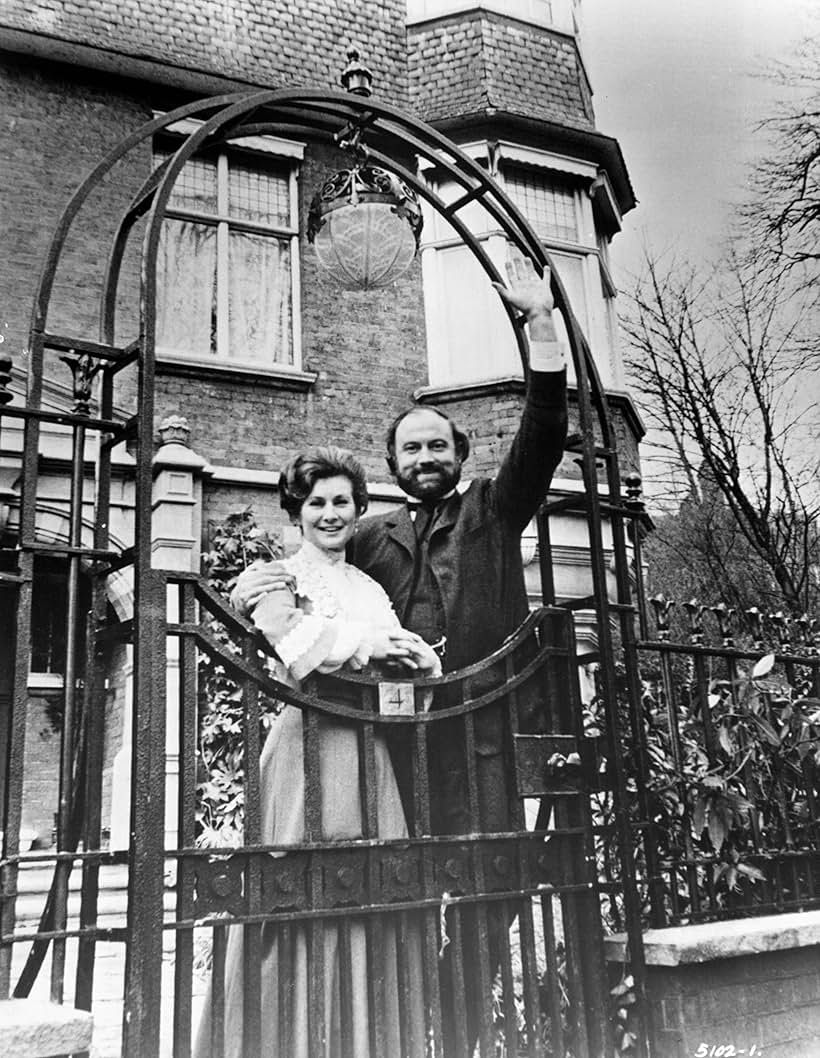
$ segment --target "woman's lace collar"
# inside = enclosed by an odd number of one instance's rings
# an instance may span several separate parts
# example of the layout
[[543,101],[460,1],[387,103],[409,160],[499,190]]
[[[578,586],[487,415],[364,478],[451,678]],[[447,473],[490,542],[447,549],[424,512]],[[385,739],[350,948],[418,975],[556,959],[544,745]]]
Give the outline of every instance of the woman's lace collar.
[[327,568],[343,568],[347,565],[344,552],[338,557],[332,557],[326,550],[307,540],[303,539],[299,549],[290,558],[295,559],[299,558],[308,563],[317,563]]
[[321,549],[305,540],[297,553],[284,561],[285,568],[296,577],[297,594],[311,601],[314,611],[328,618],[336,617],[342,610],[340,575],[343,581],[353,568],[349,566],[344,558],[334,561]]

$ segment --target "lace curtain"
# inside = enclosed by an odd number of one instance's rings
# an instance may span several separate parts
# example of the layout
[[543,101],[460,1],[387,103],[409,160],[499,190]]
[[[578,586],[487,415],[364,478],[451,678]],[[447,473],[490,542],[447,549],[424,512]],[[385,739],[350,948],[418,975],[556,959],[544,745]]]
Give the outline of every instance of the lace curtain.
[[[228,258],[224,270],[217,267],[217,227],[191,221],[174,219],[166,221],[160,243],[158,265],[157,344],[161,351],[200,358],[213,355],[243,362],[292,364],[293,360],[291,333],[291,272],[289,244],[276,238],[232,230],[228,238]],[[217,276],[227,273],[228,296],[227,347],[218,347],[217,306]]]
[[293,358],[291,338],[290,255],[287,243],[268,237],[235,231],[230,233],[228,270],[229,280],[229,344],[231,357],[256,362],[260,361],[292,364]]
[[163,227],[158,256],[157,317],[157,345],[163,351],[200,357],[216,354],[214,309],[216,296],[216,227],[183,220],[167,220]]

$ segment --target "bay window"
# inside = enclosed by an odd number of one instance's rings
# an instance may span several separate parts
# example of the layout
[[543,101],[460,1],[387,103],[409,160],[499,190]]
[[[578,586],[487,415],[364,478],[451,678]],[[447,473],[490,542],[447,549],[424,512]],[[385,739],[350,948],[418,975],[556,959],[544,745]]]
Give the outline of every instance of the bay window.
[[[479,160],[486,158],[497,181],[527,219],[549,253],[567,295],[572,310],[592,350],[604,381],[614,381],[613,287],[601,281],[608,274],[605,239],[597,232],[589,191],[598,173],[595,165],[509,144],[472,144],[466,150]],[[432,387],[460,386],[520,376],[521,369],[514,336],[498,298],[477,262],[449,223],[432,209],[426,208],[422,248],[422,261],[429,360],[429,380]],[[508,246],[495,221],[477,201],[458,212],[503,276]],[[443,175],[431,169],[425,177],[446,204],[464,192]],[[566,327],[559,313],[554,314],[559,336],[566,338]]]

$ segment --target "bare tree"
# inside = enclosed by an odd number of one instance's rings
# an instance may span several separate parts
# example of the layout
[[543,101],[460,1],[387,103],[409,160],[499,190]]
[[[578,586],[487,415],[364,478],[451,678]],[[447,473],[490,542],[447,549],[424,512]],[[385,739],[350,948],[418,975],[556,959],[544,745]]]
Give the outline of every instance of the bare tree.
[[782,87],[781,98],[774,112],[760,122],[759,129],[767,133],[772,147],[754,168],[751,181],[752,195],[740,210],[747,236],[765,253],[768,264],[779,274],[788,273],[792,282],[804,286],[815,284],[820,273],[820,34],[804,40],[791,61],[773,65],[766,75]]
[[[740,533],[756,571],[792,612],[808,609],[816,602],[820,497],[818,488],[817,413],[811,390],[816,387],[818,364],[807,335],[806,305],[811,302],[811,291],[785,294],[783,275],[773,275],[756,257],[742,259],[730,251],[724,266],[701,275],[696,267],[646,256],[645,269],[631,297],[622,323],[629,341],[627,364],[632,386],[650,430],[644,456],[650,503],[662,511],[679,514],[682,501],[701,506],[700,530],[692,538],[692,550],[707,548],[706,570],[729,579],[731,562],[739,553],[731,534]],[[720,504],[720,546],[708,549],[709,513],[717,515]],[[673,547],[686,550],[679,533]]]

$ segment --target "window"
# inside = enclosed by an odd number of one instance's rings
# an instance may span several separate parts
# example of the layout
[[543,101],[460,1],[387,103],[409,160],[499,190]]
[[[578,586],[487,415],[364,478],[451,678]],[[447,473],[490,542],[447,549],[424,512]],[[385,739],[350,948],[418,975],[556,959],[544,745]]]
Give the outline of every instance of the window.
[[[521,367],[514,336],[497,297],[481,269],[448,222],[426,207],[422,257],[430,385],[444,387],[504,379],[521,373]],[[533,150],[502,143],[496,147],[499,164],[498,182],[528,220],[550,254],[574,314],[594,350],[604,351],[604,311],[592,279],[598,266],[598,252],[590,200],[586,191],[597,171],[587,163],[555,158],[555,168]],[[503,277],[508,249],[505,237],[480,202],[472,203],[458,214],[482,244]],[[458,197],[460,188],[431,171],[427,178],[446,204]],[[558,336],[567,340],[565,324],[559,313],[554,314]],[[479,144],[473,156],[482,157]]]
[[[298,283],[298,207],[294,158],[241,150],[221,150],[193,158],[182,170],[170,197],[158,254],[157,349],[160,356],[189,359],[205,363],[267,370],[276,369],[300,369]],[[155,144],[155,165],[171,155],[178,144],[167,140]]]
[[[38,557],[35,561],[31,610],[31,646],[30,671],[35,674],[64,675],[66,663],[66,626],[68,599],[67,590],[68,580],[67,563],[61,560]],[[76,628],[77,644],[76,660],[81,670],[84,665],[85,618],[91,604],[90,585],[86,577],[81,577],[79,583],[78,619]]]
[[[482,268],[467,247],[457,243],[423,255],[422,262],[427,330],[430,385],[440,386],[516,376],[521,370],[517,344],[505,313]],[[496,238],[485,247],[503,274],[506,243]]]
[[573,31],[575,25],[572,18],[573,10],[578,0],[408,0],[407,6],[408,20],[411,23],[476,9],[493,11],[538,25],[547,26],[569,32]]
[[522,166],[504,166],[504,184],[509,195],[527,218],[537,234],[544,240],[554,239],[575,242],[579,241],[579,229],[575,190],[569,184],[563,184],[555,179],[546,179],[543,170],[530,169]]

